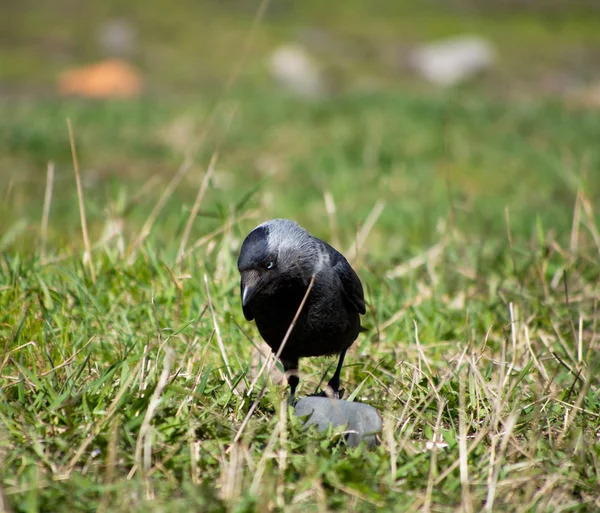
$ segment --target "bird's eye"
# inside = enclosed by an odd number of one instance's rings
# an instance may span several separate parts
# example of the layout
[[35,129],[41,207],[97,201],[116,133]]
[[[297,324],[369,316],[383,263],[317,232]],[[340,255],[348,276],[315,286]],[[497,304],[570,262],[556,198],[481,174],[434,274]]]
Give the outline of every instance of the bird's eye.
[[269,270],[273,268],[274,268],[275,264],[275,262],[273,261],[269,261],[266,265],[266,269]]

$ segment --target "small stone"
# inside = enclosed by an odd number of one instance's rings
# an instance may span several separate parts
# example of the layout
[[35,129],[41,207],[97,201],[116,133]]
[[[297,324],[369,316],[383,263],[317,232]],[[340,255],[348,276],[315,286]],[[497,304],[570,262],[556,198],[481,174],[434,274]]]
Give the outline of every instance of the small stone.
[[269,70],[274,79],[283,87],[290,92],[299,96],[307,98],[316,98],[322,96],[326,89],[323,74],[313,58],[301,45],[291,44],[279,46],[271,55],[269,61]]
[[426,79],[433,84],[444,87],[453,86],[463,82],[493,65],[494,59],[494,50],[490,42],[478,36],[469,36],[465,35],[424,45],[417,48],[411,53],[410,60],[411,65]]
[[308,417],[303,427],[315,425],[320,432],[327,430],[330,424],[334,427],[347,426],[344,432],[347,445],[354,448],[363,440],[370,448],[378,444],[378,435],[382,429],[382,419],[377,410],[370,405],[358,402],[353,402],[322,397],[307,397],[298,401],[295,407],[295,415],[299,417]]
[[100,25],[98,33],[98,42],[100,47],[104,53],[112,57],[117,56],[127,56],[133,53],[137,37],[135,28],[131,23],[124,19],[110,19]]

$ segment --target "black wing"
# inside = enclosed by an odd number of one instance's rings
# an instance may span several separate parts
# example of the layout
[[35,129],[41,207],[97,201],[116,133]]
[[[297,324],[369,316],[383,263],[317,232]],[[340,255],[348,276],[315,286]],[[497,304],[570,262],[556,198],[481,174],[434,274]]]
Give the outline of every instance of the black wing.
[[[254,319],[254,318],[250,310],[246,305],[246,307],[242,306],[242,309],[246,320],[250,321]],[[243,292],[242,288],[242,284],[240,282],[240,298],[242,298]]]
[[364,315],[366,312],[364,297],[364,293],[361,281],[344,256],[328,244],[324,243],[330,257],[330,264],[340,279],[345,296],[349,303],[355,308],[358,313]]

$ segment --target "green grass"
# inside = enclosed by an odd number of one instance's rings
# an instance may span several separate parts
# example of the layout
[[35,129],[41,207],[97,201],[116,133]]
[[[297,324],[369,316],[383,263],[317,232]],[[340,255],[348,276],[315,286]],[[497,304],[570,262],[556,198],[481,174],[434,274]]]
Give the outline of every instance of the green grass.
[[[197,142],[212,105],[211,100],[116,103],[44,101],[0,105],[2,203],[0,221],[0,486],[14,511],[331,511],[481,510],[487,506],[497,511],[594,511],[599,507],[600,467],[597,330],[600,268],[597,211],[600,119],[595,112],[574,111],[556,103],[498,103],[466,90],[449,96],[411,93],[341,97],[326,103],[300,104],[278,94],[234,93],[220,109],[193,166],[158,217],[146,241],[127,252],[183,159],[182,141]],[[386,421],[381,445],[373,451],[345,448],[338,433],[304,434],[286,408],[286,390],[270,382],[239,443],[231,444],[254,399],[231,389],[250,380],[252,340],[259,342],[257,330],[243,319],[238,296],[237,252],[243,236],[260,221],[275,216],[291,217],[349,254],[361,229],[367,237],[353,262],[367,290],[369,332],[361,336],[349,354],[343,376],[346,392],[378,408]],[[95,275],[85,261],[65,117],[69,116],[75,129]],[[177,264],[177,250],[209,157],[219,145],[219,159],[187,245],[204,242]],[[41,225],[47,160],[56,162],[45,263],[42,259]],[[301,361],[301,394],[312,393],[331,360]],[[378,204],[385,206],[369,231],[364,224]],[[218,325],[231,371],[226,370],[214,326]],[[325,191],[332,195],[336,209],[331,219],[325,206]],[[111,239],[101,239],[108,226],[116,229]],[[447,446],[432,451],[430,441],[443,441]],[[225,129],[232,110],[238,109],[229,130]]]

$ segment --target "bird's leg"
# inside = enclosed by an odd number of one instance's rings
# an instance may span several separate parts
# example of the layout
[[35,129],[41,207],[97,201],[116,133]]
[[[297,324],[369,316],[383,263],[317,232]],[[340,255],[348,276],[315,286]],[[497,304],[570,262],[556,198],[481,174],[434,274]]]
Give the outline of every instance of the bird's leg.
[[296,389],[299,383],[298,366],[298,359],[294,360],[296,361],[282,360],[286,378],[290,387],[290,395],[288,400],[289,404],[294,405],[296,401],[295,396]]
[[340,376],[346,352],[344,349],[340,354],[340,355],[337,367],[333,376],[328,383],[328,387],[332,388],[334,398],[341,399],[344,392],[339,390],[340,382]]

